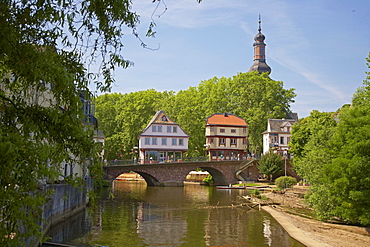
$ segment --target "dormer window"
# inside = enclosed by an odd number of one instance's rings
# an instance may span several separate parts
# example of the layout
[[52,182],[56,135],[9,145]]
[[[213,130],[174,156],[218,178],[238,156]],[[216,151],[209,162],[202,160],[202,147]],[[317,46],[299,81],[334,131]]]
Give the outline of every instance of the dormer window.
[[162,121],[168,121],[166,117],[167,116],[162,116]]

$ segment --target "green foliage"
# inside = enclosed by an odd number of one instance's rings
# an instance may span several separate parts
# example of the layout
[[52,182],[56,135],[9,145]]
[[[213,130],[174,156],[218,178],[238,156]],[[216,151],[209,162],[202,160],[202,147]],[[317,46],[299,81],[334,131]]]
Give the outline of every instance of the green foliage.
[[293,177],[287,176],[283,176],[278,178],[275,180],[275,185],[280,189],[284,189],[293,187],[297,182],[297,180]]
[[212,175],[209,174],[207,177],[202,180],[204,182],[209,185],[212,185],[214,183]]
[[249,193],[252,195],[259,196],[260,195],[260,191],[258,189],[254,189]]
[[298,123],[293,126],[291,140],[289,144],[291,148],[290,153],[294,154],[294,160],[293,164],[296,171],[299,175],[310,183],[315,182],[321,175],[319,171],[322,166],[331,160],[334,154],[330,148],[328,142],[335,131],[335,128],[337,124],[332,113],[320,112],[315,110],[310,113],[310,116],[303,119]]
[[[370,182],[369,174],[370,168],[370,97],[369,76],[367,76],[363,87],[359,88],[354,95],[351,107],[344,107],[339,111],[338,124],[333,124],[330,115],[322,113],[320,117],[309,119],[312,125],[311,129],[315,128],[315,131],[307,132],[304,135],[300,128],[296,133],[293,126],[293,132],[292,141],[305,140],[304,145],[297,154],[297,158],[295,158],[295,165],[300,174],[311,182],[311,193],[308,197],[308,201],[313,208],[318,217],[324,220],[334,219],[344,221],[351,224],[370,225]],[[370,53],[367,59],[370,68]],[[300,150],[296,147],[294,151]],[[295,138],[297,133],[299,138]],[[305,128],[309,128],[308,124]]]
[[205,128],[205,119],[215,113],[230,112],[245,119],[249,125],[250,152],[259,153],[262,146],[262,138],[261,133],[266,130],[267,119],[284,117],[295,94],[293,89],[285,90],[282,82],[272,80],[265,74],[261,75],[257,73],[241,73],[230,78],[213,78],[202,82],[196,87],[190,87],[186,90],[182,90],[176,93],[171,91],[157,92],[153,89],[144,91],[126,94],[108,94],[97,97],[96,102],[96,115],[99,119],[101,128],[106,135],[106,151],[108,159],[114,159],[118,157],[125,159],[130,158],[130,151],[133,147],[138,145],[137,137],[153,116],[158,110],[162,110],[173,120],[179,124],[190,137],[189,142],[189,149],[185,156],[192,157],[204,156]]
[[[127,27],[133,31],[139,20],[137,14],[131,11],[132,2],[128,0],[111,1],[107,0],[66,0],[62,1],[56,0],[45,1],[33,0],[24,1],[8,0],[0,3],[0,133],[0,187],[0,222],[0,241],[3,246],[18,246],[23,244],[19,241],[33,236],[37,238],[41,236],[38,225],[41,207],[47,199],[49,193],[43,186],[46,182],[51,183],[58,178],[61,172],[59,165],[62,161],[81,165],[86,157],[90,157],[92,148],[92,133],[89,128],[82,124],[84,117],[81,111],[82,105],[78,94],[82,91],[88,92],[89,84],[93,83],[102,91],[109,90],[114,81],[112,74],[116,67],[128,67],[131,63],[123,58],[121,54],[123,30]],[[96,60],[100,61],[100,66],[92,66]],[[149,36],[154,33],[151,26]],[[96,72],[90,68],[99,68]]]
[[262,156],[260,162],[259,160],[259,165],[258,167],[261,173],[267,176],[270,180],[271,181],[272,180],[272,176],[282,171],[283,167],[283,163],[282,156],[279,155],[272,152],[268,152]]

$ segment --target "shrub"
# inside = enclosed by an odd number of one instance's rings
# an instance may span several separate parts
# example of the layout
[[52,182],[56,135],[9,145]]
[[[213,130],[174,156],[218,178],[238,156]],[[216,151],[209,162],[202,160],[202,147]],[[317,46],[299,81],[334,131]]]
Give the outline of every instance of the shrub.
[[203,183],[204,182],[209,185],[212,185],[213,183],[213,178],[210,174],[205,178],[203,179]]
[[276,179],[275,184],[279,189],[283,189],[290,188],[297,183],[297,180],[295,178],[288,176],[283,176]]

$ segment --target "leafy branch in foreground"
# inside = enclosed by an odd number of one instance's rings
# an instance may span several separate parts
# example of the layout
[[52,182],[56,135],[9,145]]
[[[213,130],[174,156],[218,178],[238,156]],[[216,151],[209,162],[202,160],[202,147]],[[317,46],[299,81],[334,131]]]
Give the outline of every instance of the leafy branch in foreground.
[[[25,245],[31,236],[42,237],[38,224],[42,204],[46,202],[49,194],[44,185],[56,181],[62,176],[60,166],[62,162],[82,164],[85,158],[90,157],[93,144],[91,131],[82,124],[84,120],[79,92],[88,92],[89,84],[94,84],[102,91],[108,91],[114,82],[112,74],[117,67],[127,68],[131,63],[121,55],[123,46],[122,39],[125,29],[133,31],[139,21],[139,15],[131,10],[132,4],[131,0],[52,0],[48,1],[38,0],[8,0],[0,2],[0,152],[0,240],[2,245],[7,246]],[[92,67],[96,61],[100,64],[98,71],[92,73]]]

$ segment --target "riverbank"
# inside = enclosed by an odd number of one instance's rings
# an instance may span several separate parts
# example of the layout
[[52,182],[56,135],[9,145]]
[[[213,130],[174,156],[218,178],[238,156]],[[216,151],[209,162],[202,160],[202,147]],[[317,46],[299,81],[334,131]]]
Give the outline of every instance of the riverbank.
[[[295,187],[290,193],[284,194],[277,194],[269,192],[264,194],[272,201],[281,205],[267,206],[261,207],[266,211],[272,215],[284,228],[288,233],[292,237],[306,246],[320,246],[347,247],[349,246],[364,247],[370,246],[370,228],[345,225],[340,224],[328,223],[316,220],[308,214],[309,210],[304,203],[301,194],[305,188]],[[306,214],[300,214],[303,210]]]

